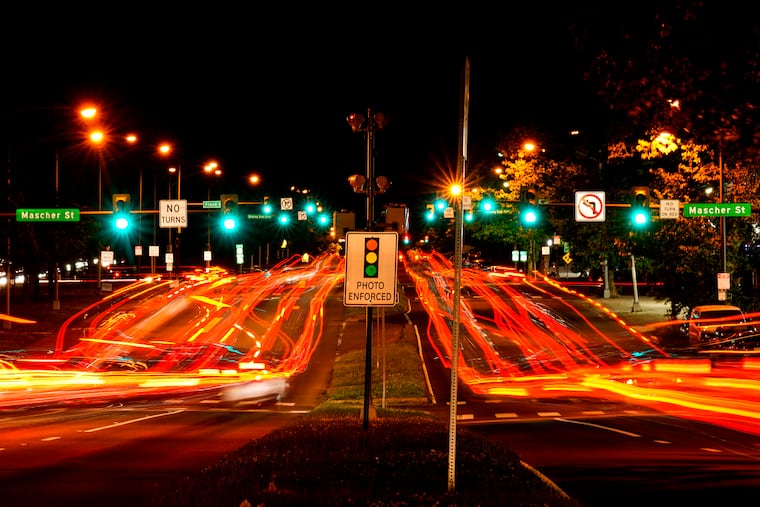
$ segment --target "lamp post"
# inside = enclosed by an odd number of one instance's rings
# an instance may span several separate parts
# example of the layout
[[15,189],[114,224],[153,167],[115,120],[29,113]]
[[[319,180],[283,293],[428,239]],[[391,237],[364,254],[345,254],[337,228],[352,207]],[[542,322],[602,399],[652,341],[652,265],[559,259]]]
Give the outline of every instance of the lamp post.
[[[725,141],[735,141],[739,139],[739,135],[734,130],[728,129],[720,129],[716,134],[718,145],[719,192],[718,197],[720,203],[723,204],[725,195],[723,149]],[[720,215],[719,223],[721,242],[721,272],[725,277],[728,272],[727,259],[727,229],[725,216]],[[727,300],[727,289],[718,289],[718,300],[723,301]],[[717,284],[720,286],[720,274]]]
[[[720,220],[721,246],[721,264],[723,273],[727,273],[727,255],[726,226],[725,217],[721,215]],[[719,141],[719,151],[718,155],[719,167],[719,201],[722,205],[724,197],[724,171],[722,153],[722,137]]]
[[[210,210],[207,214],[207,246],[206,271],[208,272],[210,268],[211,258],[211,214]],[[221,176],[222,171],[217,162],[211,161],[205,165],[203,169],[206,174],[217,176]],[[211,184],[209,184],[207,194],[207,200],[211,201]]]
[[[374,178],[374,144],[376,131],[384,128],[386,121],[383,113],[374,113],[368,108],[366,117],[359,113],[352,113],[348,116],[347,120],[353,132],[361,132],[365,133],[366,149],[366,157],[365,162],[366,178],[357,175],[351,176],[349,180],[356,193],[366,193],[366,231],[372,231],[374,224],[374,196],[376,192]],[[366,339],[365,362],[364,398],[363,415],[363,430],[368,430],[369,425],[371,390],[372,346],[372,329],[373,307],[369,305],[366,308]]]
[[[168,254],[172,254],[172,262],[166,262],[166,267],[167,271],[171,271],[171,269],[176,260],[174,254],[172,241],[172,230],[171,226],[168,230],[168,243],[166,251],[167,257],[168,258]],[[175,166],[170,166],[167,171],[171,174],[177,173],[177,194],[179,200],[181,180],[181,169],[179,163]],[[160,156],[167,157],[172,153],[173,149],[172,145],[168,143],[161,143],[158,149]],[[171,199],[172,195],[171,188],[171,179],[169,179],[168,188],[168,199]]]
[[[54,232],[54,245],[55,243],[54,253],[55,257],[53,265],[53,275],[54,293],[52,306],[53,310],[60,310],[59,287],[60,280],[59,269],[59,260],[58,247],[59,231],[57,225]],[[56,145],[55,154],[55,206],[57,209],[60,205],[60,160],[58,147]],[[92,120],[97,114],[97,109],[93,107],[85,107],[79,110],[79,115],[86,120]],[[10,277],[10,273],[8,273],[7,277]]]
[[[172,233],[172,227],[168,228],[169,243],[166,251],[172,253],[172,265],[177,264],[179,253],[179,242],[180,240],[179,235],[181,230],[178,226],[177,235],[173,240]],[[181,167],[178,163],[176,166],[171,166],[167,169],[170,175],[177,173],[177,200],[180,200],[181,176]],[[169,181],[168,198],[172,200],[171,179],[170,177]],[[177,242],[176,248],[174,248],[173,242]],[[168,268],[168,263],[167,264],[167,270]]]

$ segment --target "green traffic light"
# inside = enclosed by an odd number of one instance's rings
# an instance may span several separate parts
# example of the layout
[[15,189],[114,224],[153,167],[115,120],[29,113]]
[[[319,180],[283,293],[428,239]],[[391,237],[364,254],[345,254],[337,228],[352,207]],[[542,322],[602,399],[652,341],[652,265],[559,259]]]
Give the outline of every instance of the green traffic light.
[[123,231],[128,229],[130,224],[129,219],[125,216],[119,216],[115,218],[114,224],[115,228]]
[[230,230],[235,230],[237,226],[237,222],[235,218],[231,217],[227,217],[223,220],[222,224],[225,230],[232,231]]
[[649,217],[647,213],[643,211],[638,211],[633,214],[633,221],[634,225],[638,226],[642,226],[647,224],[649,221]]
[[538,223],[540,218],[538,212],[536,208],[532,206],[526,206],[521,209],[520,214],[520,218],[523,223],[527,226],[534,226]]

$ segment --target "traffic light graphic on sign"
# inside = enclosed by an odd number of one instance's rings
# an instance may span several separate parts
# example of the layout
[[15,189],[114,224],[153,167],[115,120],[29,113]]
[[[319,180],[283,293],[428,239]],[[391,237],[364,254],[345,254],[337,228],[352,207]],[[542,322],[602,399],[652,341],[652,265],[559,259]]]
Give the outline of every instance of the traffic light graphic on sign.
[[365,238],[364,259],[364,269],[363,273],[365,278],[378,278],[379,268],[378,270],[379,258],[379,238]]

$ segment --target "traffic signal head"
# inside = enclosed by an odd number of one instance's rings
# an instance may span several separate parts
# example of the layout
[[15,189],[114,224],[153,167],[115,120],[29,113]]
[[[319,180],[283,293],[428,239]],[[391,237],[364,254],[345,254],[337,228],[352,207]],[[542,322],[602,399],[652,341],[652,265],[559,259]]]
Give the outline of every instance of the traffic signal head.
[[533,205],[533,206],[537,205],[537,191],[535,186],[523,186],[520,191],[520,202],[526,204]]
[[237,228],[238,216],[238,194],[223,194],[221,197],[222,225],[225,230],[234,230]]
[[436,218],[435,208],[434,204],[427,204],[426,207],[425,217],[426,221],[431,222]]
[[270,203],[270,197],[265,195],[263,199],[262,210],[264,214],[269,215],[272,213],[273,209]]
[[481,201],[480,206],[480,208],[483,212],[488,213],[492,212],[496,209],[496,205],[494,200],[490,198],[485,198]]
[[367,237],[369,238],[365,238],[364,259],[364,269],[363,274],[364,278],[378,278],[379,268],[378,270],[379,260],[379,238]]
[[631,219],[634,226],[641,227],[649,223],[651,216],[649,206],[649,187],[633,187],[632,192],[633,192],[631,204]]
[[537,203],[538,203],[537,192],[535,186],[525,186],[520,189],[520,220],[524,225],[529,227],[534,226],[538,223],[540,218]]
[[114,227],[119,230],[127,230],[130,225],[130,194],[113,194],[112,199],[114,218]]

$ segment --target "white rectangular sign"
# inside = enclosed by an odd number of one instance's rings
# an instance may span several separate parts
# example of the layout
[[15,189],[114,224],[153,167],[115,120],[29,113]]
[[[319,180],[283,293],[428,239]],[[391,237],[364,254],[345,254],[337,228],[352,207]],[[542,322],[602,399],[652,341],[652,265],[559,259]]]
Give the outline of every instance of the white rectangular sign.
[[660,199],[659,216],[662,219],[678,219],[679,215],[680,201],[676,199],[677,200],[668,200],[662,199],[661,201]]
[[382,307],[395,306],[397,298],[398,232],[365,232],[351,231],[346,233],[345,254],[344,306]]
[[162,228],[186,228],[188,223],[187,216],[187,200],[159,200],[159,226]]
[[113,264],[114,262],[114,252],[109,250],[107,251],[101,251],[100,261],[102,266],[106,268]]

